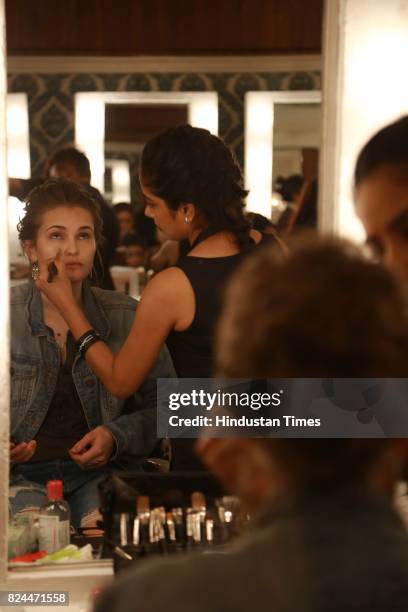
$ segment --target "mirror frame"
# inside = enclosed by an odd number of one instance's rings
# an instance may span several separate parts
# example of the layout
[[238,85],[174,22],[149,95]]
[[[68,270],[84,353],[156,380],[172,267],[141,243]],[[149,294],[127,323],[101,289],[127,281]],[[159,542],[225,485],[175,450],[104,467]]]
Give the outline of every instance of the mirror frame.
[[218,135],[218,92],[156,92],[84,92],[75,94],[75,136],[76,146],[84,152],[90,161],[92,180],[92,184],[103,193],[105,164],[104,146],[105,142],[105,104],[133,104],[137,105],[156,104],[185,104],[188,108],[188,121],[191,125],[208,129],[213,134]]
[[[2,390],[2,395],[0,399],[0,438],[2,446],[0,454],[0,474],[9,474],[9,422],[10,356],[9,295],[10,281],[9,277],[10,245],[10,238],[9,234],[10,226],[9,218],[11,214],[10,208],[15,202],[8,197],[8,174],[19,170],[18,176],[25,178],[30,177],[29,133],[28,124],[28,98],[26,93],[6,93],[4,55],[0,69],[0,87],[3,93],[0,102],[0,115],[2,122],[2,128],[0,136],[0,172],[2,180],[0,180],[0,198],[3,204],[1,213],[2,217],[0,224],[0,241],[2,252],[0,262],[0,275],[3,280],[2,286],[7,289],[3,293],[2,303],[0,313],[0,339],[3,355],[0,367],[0,383]],[[7,565],[3,562],[7,557],[7,541],[9,477],[0,480],[0,579],[4,580],[7,575]],[[0,22],[4,18],[3,9],[0,2]]]
[[272,202],[273,138],[275,104],[302,104],[321,103],[322,97],[321,91],[315,90],[306,91],[257,91],[245,93],[245,156],[244,167],[246,189],[250,190],[247,200],[247,210],[258,213],[270,218]]
[[112,205],[121,202],[131,202],[131,186],[130,163],[125,159],[105,159],[105,167],[111,169],[112,173],[112,186],[111,201]]
[[5,28],[5,15],[4,0],[0,0],[0,89],[1,93],[0,100],[0,200],[0,243],[1,247],[0,268],[0,279],[5,290],[2,292],[0,314],[0,343],[2,354],[0,365],[0,383],[2,391],[0,398],[0,472],[3,476],[0,480],[0,582],[4,583],[7,577],[8,523],[8,498],[9,480],[8,476],[9,472],[9,412],[10,400],[9,396],[10,384],[10,343],[9,270],[8,206],[7,156],[6,141],[7,133],[6,128],[7,98]]
[[[28,99],[27,93],[7,93],[6,104],[7,132],[7,168],[8,176],[18,178],[27,179],[31,177],[30,145]],[[10,264],[15,261],[19,261],[22,250],[19,243],[17,229],[17,224],[23,211],[25,204],[17,198],[9,196],[8,201],[9,254]]]

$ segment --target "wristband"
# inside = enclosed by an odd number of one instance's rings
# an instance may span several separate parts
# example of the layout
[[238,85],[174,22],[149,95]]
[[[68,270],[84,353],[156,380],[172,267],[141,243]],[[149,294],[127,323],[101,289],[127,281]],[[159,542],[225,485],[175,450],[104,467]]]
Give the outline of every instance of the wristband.
[[97,342],[101,340],[100,336],[95,330],[91,329],[86,332],[79,338],[77,342],[78,350],[79,354],[83,356],[90,347]]

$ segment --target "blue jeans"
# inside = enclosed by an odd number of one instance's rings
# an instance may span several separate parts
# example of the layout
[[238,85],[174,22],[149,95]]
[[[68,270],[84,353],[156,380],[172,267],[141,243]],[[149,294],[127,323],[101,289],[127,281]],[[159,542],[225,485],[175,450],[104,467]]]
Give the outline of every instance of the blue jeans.
[[29,507],[39,507],[47,501],[46,490],[46,484],[48,480],[62,480],[64,499],[69,503],[71,511],[71,524],[75,527],[80,527],[82,518],[99,507],[98,483],[111,473],[111,469],[104,467],[92,470],[83,470],[72,460],[55,460],[49,461],[17,464],[12,467],[10,475],[10,482],[9,501],[13,514]]

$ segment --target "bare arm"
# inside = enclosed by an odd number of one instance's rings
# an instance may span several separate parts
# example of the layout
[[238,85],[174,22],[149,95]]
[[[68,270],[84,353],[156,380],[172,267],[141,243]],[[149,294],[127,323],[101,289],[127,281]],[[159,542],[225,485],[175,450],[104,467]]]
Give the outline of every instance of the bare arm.
[[[104,342],[97,342],[86,351],[86,359],[89,365],[108,390],[118,398],[127,398],[139,388],[158,357],[160,349],[170,331],[177,324],[179,317],[178,309],[180,303],[177,297],[177,285],[182,273],[174,269],[164,271],[151,280],[143,293],[143,297],[139,305],[128,337],[119,352],[115,356]],[[47,267],[46,262],[40,262],[41,277],[37,282],[37,286],[54,304],[59,310],[70,328],[73,335],[76,340],[92,327],[73,297],[70,283],[66,276],[63,264],[57,259],[58,274],[51,284],[46,282],[45,271]]]

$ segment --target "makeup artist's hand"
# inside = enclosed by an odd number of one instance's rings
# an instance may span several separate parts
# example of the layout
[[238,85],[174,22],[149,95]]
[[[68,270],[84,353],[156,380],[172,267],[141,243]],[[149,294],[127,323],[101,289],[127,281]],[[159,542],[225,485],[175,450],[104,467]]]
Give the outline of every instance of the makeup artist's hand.
[[29,442],[18,442],[10,441],[9,445],[10,459],[10,463],[22,463],[30,460],[34,454],[37,447],[37,443],[34,439]]
[[[60,250],[55,257],[46,259],[38,260],[39,270],[39,278],[35,282],[38,289],[53,303],[56,308],[62,312],[64,308],[71,303],[75,304],[75,300],[73,295],[71,283],[67,275],[65,265],[62,261]],[[54,265],[57,271],[57,274],[52,275],[52,279],[49,283],[50,275],[50,266]]]
[[68,451],[72,459],[83,469],[93,469],[101,467],[108,462],[114,449],[115,443],[112,433],[105,426],[99,426],[89,432]]

